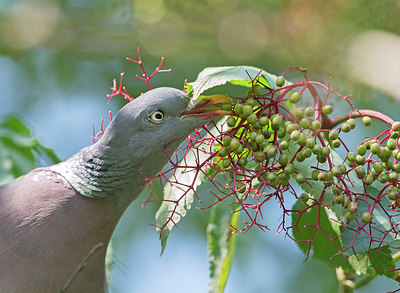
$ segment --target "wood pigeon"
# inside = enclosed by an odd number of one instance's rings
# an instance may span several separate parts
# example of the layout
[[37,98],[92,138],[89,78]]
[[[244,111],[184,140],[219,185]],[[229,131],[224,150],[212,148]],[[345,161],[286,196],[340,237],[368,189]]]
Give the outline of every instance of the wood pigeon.
[[98,142],[83,149],[64,162],[45,168],[39,168],[11,182],[0,187],[0,293],[44,293],[49,292],[94,293],[107,291],[105,283],[105,259],[106,249],[114,229],[121,216],[128,206],[139,194],[146,178],[157,175],[168,162],[168,158],[192,131],[215,118],[229,113],[218,108],[210,109],[205,107],[209,105],[224,102],[224,96],[215,96],[194,105],[183,91],[165,87],[151,90],[124,106],[116,115]]

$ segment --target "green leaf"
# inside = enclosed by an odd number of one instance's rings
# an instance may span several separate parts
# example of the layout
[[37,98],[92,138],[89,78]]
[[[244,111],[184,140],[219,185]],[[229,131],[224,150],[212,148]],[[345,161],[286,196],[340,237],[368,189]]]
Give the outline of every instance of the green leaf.
[[[194,193],[199,186],[203,183],[206,177],[204,173],[208,172],[205,169],[198,173],[192,169],[178,168],[179,172],[173,175],[170,180],[179,183],[173,184],[167,183],[164,188],[164,200],[161,205],[156,214],[156,227],[157,232],[160,232],[160,236],[162,249],[161,254],[164,252],[171,229],[175,226],[191,207],[194,199]],[[204,148],[205,152],[199,152],[189,151],[186,156],[184,162],[180,165],[191,166],[203,163],[209,156],[207,154],[210,150],[208,146],[201,145],[199,149]],[[206,136],[206,138],[225,130],[226,126],[226,118],[219,121],[214,128],[210,130],[210,134]],[[187,185],[191,186],[191,189],[185,188]],[[184,185],[184,189],[180,187]]]
[[373,275],[371,276],[380,275],[384,275],[390,278],[393,278],[395,274],[394,271],[397,268],[392,257],[390,248],[388,246],[384,246],[377,249],[373,249],[369,252],[359,253],[356,255],[351,255],[349,258],[349,263],[352,267],[356,275]]
[[207,228],[207,233],[210,269],[210,278],[209,291],[210,293],[223,292],[230,272],[232,262],[237,238],[237,234],[232,232],[231,226],[237,227],[239,215],[239,212],[233,212],[238,208],[233,205],[227,205],[224,203],[217,203],[212,208],[210,217],[210,221]]
[[30,171],[39,165],[39,159],[45,159],[50,163],[58,163],[60,160],[55,154],[53,150],[43,146],[38,140],[33,137],[28,127],[16,116],[9,115],[4,117],[0,120],[0,184],[6,183],[14,178],[22,175]]
[[195,100],[205,91],[213,87],[225,84],[229,81],[231,84],[238,85],[247,87],[251,87],[251,78],[253,79],[258,75],[257,81],[261,83],[265,86],[269,88],[277,88],[275,84],[276,76],[256,67],[248,66],[227,66],[225,67],[209,67],[202,70],[197,77],[196,81],[190,83],[193,88],[193,99]]
[[315,206],[306,210],[306,205],[303,201],[298,200],[292,209],[299,212],[292,212],[292,221],[293,225],[297,223],[296,227],[293,228],[293,235],[298,245],[303,252],[307,253],[312,250],[312,256],[317,259],[324,262],[330,266],[334,267],[338,267],[340,266],[346,269],[346,271],[352,271],[352,269],[347,261],[342,254],[331,257],[343,248],[339,237],[339,226],[336,222],[332,221],[328,215],[328,211],[330,211],[323,207]]

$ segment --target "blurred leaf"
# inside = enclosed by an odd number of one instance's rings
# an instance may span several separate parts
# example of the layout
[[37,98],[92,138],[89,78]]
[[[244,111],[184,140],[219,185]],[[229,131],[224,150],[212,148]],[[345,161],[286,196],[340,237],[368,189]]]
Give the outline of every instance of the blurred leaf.
[[[161,254],[164,252],[171,229],[186,215],[186,211],[190,209],[194,199],[194,193],[199,186],[204,182],[206,170],[202,170],[204,173],[190,169],[177,168],[180,172],[173,175],[170,180],[179,183],[171,185],[168,181],[164,188],[164,199],[156,214],[156,221],[157,231],[161,233],[160,237],[162,249]],[[206,153],[210,151],[209,147],[202,145],[199,149],[204,148],[205,152],[198,152],[189,151],[185,157],[185,161],[180,165],[193,166],[201,164],[210,156]],[[216,135],[224,127],[226,118],[219,121],[214,128],[210,130],[211,135]],[[191,189],[181,188],[180,185],[184,186],[187,185],[191,186]],[[209,133],[205,138],[210,137]],[[161,232],[160,227],[163,227]]]
[[39,165],[39,159],[45,159],[51,164],[61,162],[54,152],[54,151],[44,146],[36,139],[32,137],[31,132],[19,118],[15,116],[9,115],[2,118],[0,122],[0,185],[15,178],[27,173]]
[[209,291],[210,293],[223,292],[230,272],[234,252],[236,243],[237,234],[232,232],[231,226],[237,227],[239,215],[239,212],[234,212],[236,209],[234,205],[227,205],[224,203],[217,203],[212,207],[209,224],[207,228],[207,233],[210,269],[210,278]]
[[209,67],[202,70],[199,74],[195,82],[190,83],[193,88],[193,99],[197,99],[203,92],[213,87],[225,84],[225,83],[229,82],[233,84],[248,87],[252,87],[251,80],[258,76],[257,80],[263,85],[269,88],[276,88],[275,82],[276,76],[272,74],[268,73],[261,69],[255,67],[249,66],[228,66],[224,67]]

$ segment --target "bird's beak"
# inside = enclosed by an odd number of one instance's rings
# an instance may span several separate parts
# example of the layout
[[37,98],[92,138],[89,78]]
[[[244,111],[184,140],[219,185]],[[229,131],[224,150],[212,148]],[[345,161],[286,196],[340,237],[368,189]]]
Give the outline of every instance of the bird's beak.
[[201,119],[213,119],[220,116],[223,116],[232,114],[232,111],[222,110],[221,105],[225,103],[231,103],[231,99],[226,96],[222,95],[213,95],[209,97],[204,98],[195,103],[190,102],[186,110],[181,113],[181,117],[187,117],[187,116],[200,118]]

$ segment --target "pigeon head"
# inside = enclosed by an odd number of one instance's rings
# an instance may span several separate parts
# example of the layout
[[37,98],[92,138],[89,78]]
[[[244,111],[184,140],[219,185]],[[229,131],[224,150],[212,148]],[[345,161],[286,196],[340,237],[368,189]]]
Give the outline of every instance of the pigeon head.
[[[100,142],[114,156],[119,156],[119,154],[124,154],[139,163],[145,160],[155,166],[162,156],[167,157],[161,150],[166,150],[169,156],[189,134],[206,123],[219,116],[228,114],[228,112],[217,109],[207,109],[206,106],[222,102],[221,96],[212,96],[209,100],[203,101],[198,104],[193,104],[185,93],[179,90],[172,88],[162,87],[150,91],[138,97],[126,105],[120,110],[106,130]],[[225,96],[225,101],[229,100]]]
[[173,88],[162,87],[149,91],[130,102],[119,111],[105,131],[101,139],[93,145],[85,148],[70,159],[51,168],[65,177],[72,186],[82,195],[93,198],[124,198],[128,201],[134,200],[140,192],[140,188],[146,179],[158,174],[168,162],[169,158],[191,132],[219,116],[231,113],[217,108],[211,109],[207,106],[229,101],[227,97],[219,95],[213,96],[198,103],[193,103],[184,92]]

